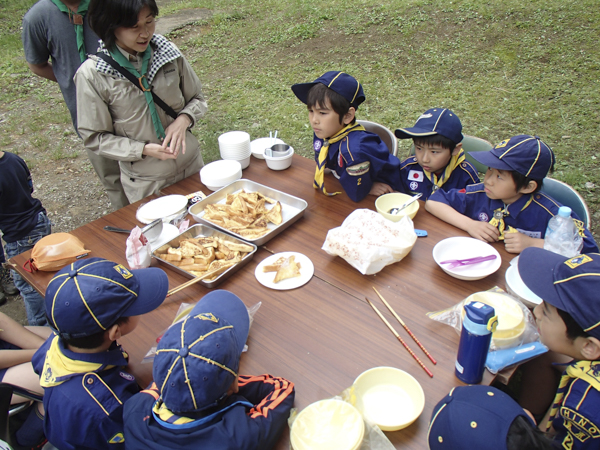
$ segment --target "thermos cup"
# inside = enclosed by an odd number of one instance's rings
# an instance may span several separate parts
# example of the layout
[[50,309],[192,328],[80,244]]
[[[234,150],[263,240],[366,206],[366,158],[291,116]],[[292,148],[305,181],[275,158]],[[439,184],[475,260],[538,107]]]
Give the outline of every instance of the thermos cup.
[[468,384],[476,384],[482,381],[485,364],[491,341],[492,333],[495,331],[498,321],[494,308],[481,302],[470,302],[464,306],[465,314],[462,324],[462,328],[457,357],[455,365],[455,374],[460,380]]

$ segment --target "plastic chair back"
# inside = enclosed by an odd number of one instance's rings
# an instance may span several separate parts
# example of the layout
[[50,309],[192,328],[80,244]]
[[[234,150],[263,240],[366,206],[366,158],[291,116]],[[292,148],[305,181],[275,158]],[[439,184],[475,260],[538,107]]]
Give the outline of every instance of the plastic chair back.
[[586,227],[589,231],[591,218],[589,210],[585,201],[577,191],[567,184],[558,180],[548,177],[544,178],[541,191],[563,205],[570,207],[584,223]]
[[389,152],[397,157],[398,145],[396,137],[392,131],[386,127],[378,123],[364,120],[357,120],[357,123],[363,126],[366,130],[378,135],[388,148]]

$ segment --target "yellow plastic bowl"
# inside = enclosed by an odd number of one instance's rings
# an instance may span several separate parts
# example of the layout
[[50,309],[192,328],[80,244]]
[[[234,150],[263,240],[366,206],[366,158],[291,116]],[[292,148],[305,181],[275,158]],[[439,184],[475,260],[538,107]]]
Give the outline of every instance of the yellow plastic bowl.
[[352,386],[351,401],[363,415],[367,419],[374,423],[383,431],[395,431],[407,427],[417,419],[424,409],[425,399],[423,389],[417,380],[405,371],[391,367],[375,367],[364,372],[358,376]]
[[301,411],[293,422],[290,434],[291,445],[294,450],[329,450],[334,448],[340,450],[357,450],[361,445],[364,435],[364,421],[359,411],[349,403],[338,399],[326,399],[311,404]]
[[[513,299],[509,296],[501,293],[491,292],[479,292],[473,294],[466,299],[466,303],[479,301],[493,307],[498,318],[498,324],[496,330],[492,335],[492,339],[495,346],[500,349],[513,347],[519,345],[526,326],[525,316],[518,302]],[[462,314],[464,315],[464,308]]]
[[399,207],[411,198],[411,195],[400,193],[389,193],[378,197],[375,203],[375,205],[377,212],[387,219],[396,222],[405,216],[409,216],[412,220],[418,212],[420,206],[418,201],[416,201],[407,207],[396,215],[388,214],[388,211],[392,208]]

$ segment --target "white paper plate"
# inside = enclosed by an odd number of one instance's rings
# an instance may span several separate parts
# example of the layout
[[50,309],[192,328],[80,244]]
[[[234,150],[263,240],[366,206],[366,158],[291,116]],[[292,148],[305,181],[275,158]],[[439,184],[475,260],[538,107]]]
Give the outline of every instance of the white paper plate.
[[542,303],[542,299],[530,290],[525,284],[519,274],[517,264],[511,264],[506,271],[505,275],[505,279],[507,290],[510,294],[518,298],[527,306],[532,308]]
[[149,242],[152,251],[154,251],[163,245],[175,238],[180,234],[179,230],[176,226],[171,224],[165,223],[163,225],[163,229],[160,235],[154,240]]
[[[437,243],[433,250],[433,257],[435,261],[445,272],[454,277],[463,280],[476,280],[481,279],[497,271],[502,263],[501,257],[494,247],[487,243],[478,239],[467,237],[451,237],[443,240]],[[448,264],[440,264],[441,261],[472,258],[479,256],[487,256],[493,254],[497,256],[494,260],[484,262],[470,265],[460,266],[450,269]]]
[[149,223],[159,218],[165,218],[168,216],[172,216],[186,209],[188,200],[184,195],[169,195],[160,197],[141,206],[136,213],[136,218],[143,223]]
[[[314,273],[314,266],[311,260],[306,256],[300,253],[294,252],[282,252],[270,256],[266,258],[256,267],[255,274],[256,279],[263,285],[269,288],[277,290],[287,290],[296,288],[304,285],[311,279]],[[293,255],[295,256],[295,262],[301,265],[300,270],[301,276],[283,280],[277,283],[274,283],[276,272],[263,272],[263,267],[272,264],[281,257],[287,258]]]
[[250,143],[251,147],[251,151],[253,156],[259,159],[264,159],[264,149],[270,147],[275,144],[282,144],[285,142],[278,138],[274,140],[268,137],[260,138],[254,140]]

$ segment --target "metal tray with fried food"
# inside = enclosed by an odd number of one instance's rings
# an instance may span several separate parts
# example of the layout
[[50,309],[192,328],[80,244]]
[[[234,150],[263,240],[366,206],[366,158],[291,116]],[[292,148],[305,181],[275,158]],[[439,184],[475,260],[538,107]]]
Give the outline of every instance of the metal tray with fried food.
[[[203,272],[191,270],[198,269],[207,264],[212,248],[215,255],[214,261],[226,261],[228,256],[224,251],[239,252],[242,259],[230,266],[223,268],[223,272],[218,274],[214,279],[208,279],[200,281],[208,288],[213,288],[239,270],[252,259],[257,249],[256,245],[240,239],[203,224],[197,224],[192,226],[175,238],[155,250],[153,255],[159,263],[189,278],[194,278]],[[185,248],[184,254],[178,255],[177,249],[182,253],[182,246],[185,241],[191,242],[195,245],[208,249],[209,255],[205,256],[200,253],[202,249],[198,250],[197,264],[188,263],[181,265],[185,258],[189,259],[189,255],[195,247],[189,243],[189,248]],[[209,242],[218,238],[224,245],[231,244],[227,249],[213,247]],[[242,247],[251,251],[241,252]],[[217,256],[226,255],[220,260]],[[235,248],[239,250],[230,250]],[[181,259],[177,260],[180,255]],[[222,265],[229,264],[226,262]]]
[[[287,228],[303,216],[308,203],[304,200],[247,179],[240,179],[220,189],[199,202],[191,206],[188,211],[196,221],[216,228],[243,240],[259,246],[264,244]],[[253,231],[259,228],[250,223],[250,227],[241,223],[236,223],[230,227],[231,220],[242,220],[237,217],[232,217],[229,211],[221,223],[206,219],[205,215],[211,217],[212,208],[229,209],[227,201],[243,192],[247,194],[258,193],[260,197],[267,198],[264,203],[266,210],[265,216],[269,216],[279,203],[281,208],[280,215],[280,223],[269,222],[261,225],[261,235],[253,235]],[[244,221],[252,221],[250,217],[243,216]],[[236,213],[240,211],[236,209]]]

